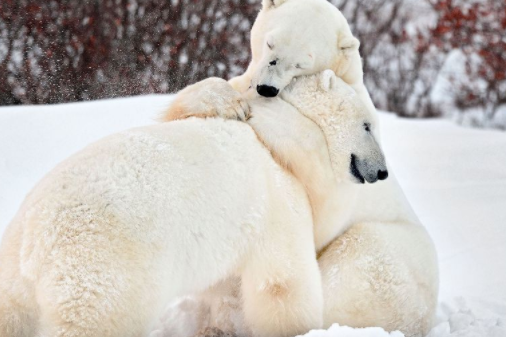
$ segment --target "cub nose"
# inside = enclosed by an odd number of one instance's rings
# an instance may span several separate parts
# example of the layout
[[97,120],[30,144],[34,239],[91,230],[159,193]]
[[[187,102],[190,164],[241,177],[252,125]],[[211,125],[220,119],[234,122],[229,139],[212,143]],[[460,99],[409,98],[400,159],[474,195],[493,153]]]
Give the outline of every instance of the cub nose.
[[388,178],[388,171],[386,170],[379,170],[377,176],[379,180],[384,180]]
[[264,97],[276,97],[279,92],[280,91],[276,88],[272,86],[264,85],[259,85],[258,84],[257,89],[258,94]]

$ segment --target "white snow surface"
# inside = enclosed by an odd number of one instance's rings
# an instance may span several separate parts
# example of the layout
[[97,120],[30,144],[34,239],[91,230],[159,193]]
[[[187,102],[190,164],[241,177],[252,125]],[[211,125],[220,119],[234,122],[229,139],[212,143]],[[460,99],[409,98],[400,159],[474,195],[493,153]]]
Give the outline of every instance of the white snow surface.
[[[437,324],[427,337],[506,337],[506,132],[465,128],[444,120],[415,120],[401,119],[390,114],[380,113],[382,141],[386,156],[418,216],[428,229],[437,247],[440,265],[440,302]],[[132,127],[156,123],[155,119],[171,100],[170,95],[151,95],[138,97],[69,104],[38,106],[0,107],[0,236],[16,212],[25,196],[41,177],[61,161],[91,142],[110,134]],[[336,325],[327,330],[313,330],[306,337],[359,337],[404,336],[401,332],[388,333],[379,328],[355,329]],[[162,324],[167,323],[167,315],[160,322],[161,326],[151,336],[169,337],[164,331]]]
[[404,336],[401,332],[397,331],[389,333],[380,328],[373,327],[369,328],[364,328],[360,329],[356,328],[352,328],[344,326],[343,327],[336,323],[327,330],[313,330],[305,335],[303,336],[310,337],[329,337],[334,336],[357,337],[402,337]]

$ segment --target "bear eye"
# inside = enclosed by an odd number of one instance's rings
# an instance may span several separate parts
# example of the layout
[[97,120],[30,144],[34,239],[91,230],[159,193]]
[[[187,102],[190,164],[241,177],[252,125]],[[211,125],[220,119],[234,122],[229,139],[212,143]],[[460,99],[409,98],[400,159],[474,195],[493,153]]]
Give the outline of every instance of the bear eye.
[[296,64],[295,67],[295,68],[300,69],[302,68],[300,64]]
[[364,127],[365,131],[370,132],[371,131],[370,128],[370,124],[368,123],[364,123]]
[[267,44],[268,48],[272,50],[273,49],[273,45],[269,42],[267,42]]
[[269,65],[274,66],[277,64],[277,60],[274,60],[270,62]]

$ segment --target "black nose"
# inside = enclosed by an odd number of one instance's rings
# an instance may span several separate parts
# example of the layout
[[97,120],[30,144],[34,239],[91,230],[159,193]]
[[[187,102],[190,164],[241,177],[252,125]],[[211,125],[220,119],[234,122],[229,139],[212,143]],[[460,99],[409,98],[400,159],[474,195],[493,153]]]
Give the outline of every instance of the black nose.
[[388,171],[386,170],[382,171],[384,170],[379,170],[377,175],[379,180],[384,180],[388,178]]
[[276,97],[279,92],[280,91],[276,88],[271,86],[265,85],[259,85],[258,84],[257,89],[258,94],[264,97]]

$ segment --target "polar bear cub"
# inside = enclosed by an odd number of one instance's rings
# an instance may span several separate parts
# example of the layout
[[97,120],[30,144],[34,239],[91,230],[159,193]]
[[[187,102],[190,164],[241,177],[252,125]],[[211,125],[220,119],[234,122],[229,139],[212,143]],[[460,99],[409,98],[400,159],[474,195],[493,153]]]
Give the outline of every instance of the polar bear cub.
[[[312,212],[306,193],[300,182],[278,165],[248,124],[222,119],[190,119],[181,121],[134,129],[108,137],[86,148],[62,163],[45,177],[29,195],[5,233],[0,249],[0,335],[4,337],[37,336],[83,337],[88,336],[115,337],[144,336],[152,329],[154,321],[171,298],[205,289],[221,280],[234,275],[241,277],[245,320],[255,336],[291,336],[322,326],[323,308],[321,280],[315,254]],[[337,123],[348,120],[332,101],[335,95],[336,76],[325,72],[293,86],[314,84],[312,89],[329,98],[324,104],[309,97],[304,111],[313,121],[303,122],[313,131],[323,128],[326,139],[335,150],[328,153],[332,168],[336,169],[336,179],[358,180],[349,170],[351,154],[360,150],[362,154],[377,153],[377,148],[359,149],[369,143],[343,142]],[[280,99],[251,102],[257,118],[276,116],[272,111],[287,114],[299,113],[294,107]],[[365,133],[361,123],[344,126],[352,139]],[[363,159],[384,163],[383,156]],[[356,118],[361,121],[368,116],[357,111]]]
[[300,76],[316,74],[326,69],[332,69],[334,73],[352,87],[370,112],[374,112],[375,108],[364,84],[361,58],[359,52],[359,41],[353,36],[347,21],[340,11],[326,0],[263,0],[261,9],[252,28],[251,35],[251,45],[252,59],[245,73],[228,81],[233,88],[222,83],[211,87],[192,86],[191,90],[185,90],[178,95],[172,107],[164,116],[164,120],[172,120],[192,116],[232,116],[242,119],[250,113],[243,98],[251,98],[256,96],[273,97],[279,95],[292,79]]

